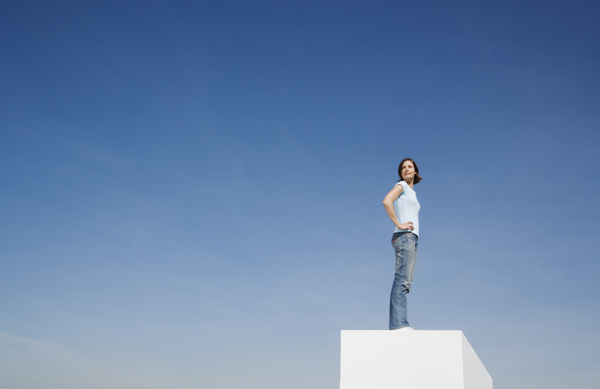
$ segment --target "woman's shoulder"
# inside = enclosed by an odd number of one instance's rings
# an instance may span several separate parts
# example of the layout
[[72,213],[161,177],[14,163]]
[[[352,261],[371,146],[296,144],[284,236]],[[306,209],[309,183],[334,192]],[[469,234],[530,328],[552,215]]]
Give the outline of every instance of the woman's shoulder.
[[409,188],[408,184],[405,181],[401,180],[403,181],[398,181],[396,184],[396,186],[400,185],[404,189],[405,189]]

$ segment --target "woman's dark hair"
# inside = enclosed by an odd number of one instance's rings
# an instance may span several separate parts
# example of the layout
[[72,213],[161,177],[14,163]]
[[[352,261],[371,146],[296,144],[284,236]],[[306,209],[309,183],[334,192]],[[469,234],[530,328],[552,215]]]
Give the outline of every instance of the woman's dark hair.
[[419,174],[419,170],[414,160],[410,158],[406,158],[401,161],[401,162],[398,168],[398,174],[400,178],[399,181],[403,181],[404,180],[402,177],[401,173],[404,162],[408,161],[412,162],[413,166],[414,166],[415,172],[413,183],[414,184],[415,184],[419,183],[422,179],[422,178]]

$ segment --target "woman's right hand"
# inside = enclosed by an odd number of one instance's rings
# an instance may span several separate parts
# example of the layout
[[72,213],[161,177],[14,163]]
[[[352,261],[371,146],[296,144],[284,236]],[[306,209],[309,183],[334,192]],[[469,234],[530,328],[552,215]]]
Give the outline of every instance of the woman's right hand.
[[413,231],[414,229],[413,223],[411,222],[407,222],[405,223],[401,223],[396,227],[401,230],[408,230]]

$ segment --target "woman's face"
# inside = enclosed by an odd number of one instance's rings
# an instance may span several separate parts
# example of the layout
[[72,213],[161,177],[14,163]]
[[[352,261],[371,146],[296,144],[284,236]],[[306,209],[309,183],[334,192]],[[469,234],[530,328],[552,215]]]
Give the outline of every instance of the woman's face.
[[402,178],[406,181],[410,181],[414,178],[415,170],[412,161],[405,161],[402,165],[402,171],[401,169]]

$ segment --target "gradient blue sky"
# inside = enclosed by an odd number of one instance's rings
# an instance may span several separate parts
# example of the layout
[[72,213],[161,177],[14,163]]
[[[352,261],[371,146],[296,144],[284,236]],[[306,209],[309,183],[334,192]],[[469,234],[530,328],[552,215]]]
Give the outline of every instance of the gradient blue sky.
[[598,388],[600,384],[600,249],[598,192],[600,188],[600,4],[596,1],[221,1],[4,1],[0,10],[0,389],[129,389],[174,388],[322,389],[339,387],[339,341],[341,329],[386,329],[394,257],[390,242],[393,227],[380,202],[397,181],[396,166],[405,155],[416,159],[424,180],[415,187],[421,203],[420,251],[409,306],[410,322],[417,329],[462,329],[493,378],[496,389]]

